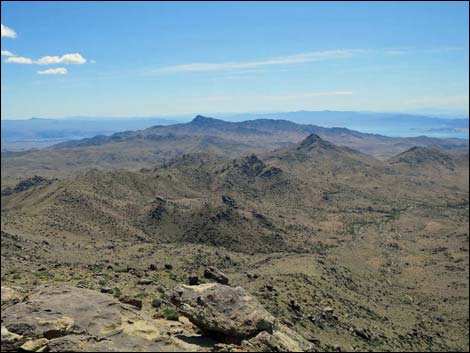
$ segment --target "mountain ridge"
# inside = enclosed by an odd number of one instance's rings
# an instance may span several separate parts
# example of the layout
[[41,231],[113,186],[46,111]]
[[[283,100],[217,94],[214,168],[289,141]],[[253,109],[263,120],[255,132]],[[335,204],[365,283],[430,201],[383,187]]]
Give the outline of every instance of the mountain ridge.
[[188,153],[201,152],[216,153],[223,157],[236,158],[253,153],[261,155],[297,144],[312,134],[318,135],[324,143],[330,142],[342,148],[350,148],[382,160],[386,160],[416,145],[439,147],[453,151],[468,151],[468,140],[420,137],[414,138],[396,138],[358,132],[344,128],[328,128],[312,125],[304,125],[282,120],[259,120],[239,122],[228,122],[220,119],[210,118],[199,115],[190,122],[166,126],[158,125],[141,130],[120,132],[110,135],[101,135],[90,138],[70,141],[39,150],[16,153],[2,153],[2,181],[10,186],[20,177],[33,177],[35,174],[52,177],[56,174],[65,176],[82,169],[92,167],[110,170],[122,168],[150,168],[154,165]]

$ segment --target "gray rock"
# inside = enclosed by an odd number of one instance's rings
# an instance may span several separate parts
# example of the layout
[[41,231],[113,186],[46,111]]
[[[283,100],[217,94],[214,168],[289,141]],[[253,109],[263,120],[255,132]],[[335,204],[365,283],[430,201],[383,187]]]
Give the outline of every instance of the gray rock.
[[140,279],[138,282],[139,285],[149,285],[153,283],[153,280],[146,278],[142,278],[144,279]]
[[5,327],[2,324],[1,329],[1,351],[9,351],[16,350],[27,340],[24,336],[11,332]]
[[110,293],[114,290],[112,288],[108,287],[103,287],[99,290],[103,293]]
[[273,333],[269,334],[266,332],[262,332],[253,338],[242,342],[241,348],[247,351],[266,352],[309,352],[314,351],[312,344],[294,331],[283,325],[278,325]]
[[274,317],[263,308],[256,299],[251,296],[243,289],[239,287],[235,288],[214,283],[192,286],[178,285],[169,299],[175,304],[182,315],[186,316],[196,325],[202,330],[209,333],[217,333],[230,337],[243,339],[252,337],[262,331],[272,333],[274,329],[275,321]]
[[206,279],[210,279],[222,284],[227,285],[229,284],[229,281],[225,274],[221,271],[215,267],[211,266],[210,266],[206,268],[204,272],[204,276]]
[[40,287],[35,291],[24,301],[3,309],[1,313],[2,329],[2,351],[18,350],[21,346],[27,343],[25,347],[44,347],[45,351],[56,352],[67,351],[82,352],[93,351],[153,351],[157,352],[166,351],[183,351],[196,349],[176,337],[176,333],[184,335],[192,335],[195,331],[189,332],[183,324],[163,320],[154,320],[146,313],[138,311],[132,306],[122,303],[110,296],[96,291],[68,286],[58,287]]
[[124,297],[119,298],[120,302],[130,305],[138,309],[139,310],[141,310],[143,304],[141,299],[131,297],[127,296],[122,296]]
[[6,286],[1,285],[1,308],[3,309],[8,306],[13,305],[17,303],[22,300],[22,296],[20,293],[20,289]]
[[199,283],[199,279],[197,275],[193,274],[191,274],[188,279],[189,286],[190,285],[198,285]]

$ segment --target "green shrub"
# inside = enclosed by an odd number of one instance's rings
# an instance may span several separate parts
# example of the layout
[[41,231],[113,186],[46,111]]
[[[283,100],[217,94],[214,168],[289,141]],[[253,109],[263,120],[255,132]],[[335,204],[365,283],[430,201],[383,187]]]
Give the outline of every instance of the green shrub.
[[162,301],[161,300],[157,298],[158,299],[153,299],[152,302],[152,304],[151,304],[153,308],[160,308],[160,307],[162,303]]
[[117,287],[116,286],[113,290],[113,294],[115,298],[120,298],[122,293],[121,294],[121,290]]
[[177,311],[172,308],[168,307],[167,307],[163,309],[162,313],[163,315],[167,320],[178,321],[179,316],[177,312]]
[[114,270],[115,272],[120,273],[124,273],[128,272],[128,268],[126,267],[116,267]]

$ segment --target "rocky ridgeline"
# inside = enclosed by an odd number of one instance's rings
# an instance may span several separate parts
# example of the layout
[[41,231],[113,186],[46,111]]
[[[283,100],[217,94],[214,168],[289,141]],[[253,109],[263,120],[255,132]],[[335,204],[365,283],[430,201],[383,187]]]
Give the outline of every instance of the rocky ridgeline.
[[33,187],[41,185],[49,185],[54,180],[50,180],[46,178],[36,175],[34,177],[28,178],[21,181],[14,187],[13,188],[9,187],[8,187],[1,191],[2,196],[8,196],[14,193],[25,191]]
[[169,296],[181,315],[176,320],[158,319],[152,318],[151,313],[120,301],[109,295],[92,290],[65,285],[51,287],[45,286],[39,287],[27,296],[23,298],[18,290],[2,286],[1,339],[1,351],[47,351],[51,352],[72,351],[106,351],[110,352],[125,351],[301,351],[312,350],[311,344],[299,335],[280,323],[241,287],[234,288],[218,283],[210,283],[191,286],[183,285],[177,286]]

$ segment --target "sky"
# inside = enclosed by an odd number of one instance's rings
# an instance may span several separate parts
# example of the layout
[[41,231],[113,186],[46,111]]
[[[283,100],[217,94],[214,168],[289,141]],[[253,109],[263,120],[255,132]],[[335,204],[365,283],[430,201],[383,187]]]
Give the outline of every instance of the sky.
[[239,112],[263,112],[309,110],[345,110],[420,113],[445,116],[468,116],[469,94],[469,2],[244,2],[51,2],[1,1],[1,119],[15,119],[37,117],[58,118],[72,116],[161,116]]

